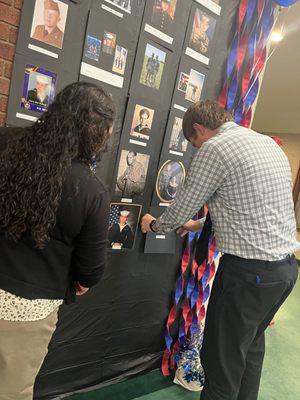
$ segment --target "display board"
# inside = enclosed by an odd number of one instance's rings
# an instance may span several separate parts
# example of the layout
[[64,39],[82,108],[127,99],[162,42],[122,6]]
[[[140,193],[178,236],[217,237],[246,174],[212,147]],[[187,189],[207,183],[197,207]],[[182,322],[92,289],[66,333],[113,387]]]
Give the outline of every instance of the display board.
[[[108,264],[101,282],[73,305],[61,307],[57,329],[50,344],[48,354],[35,383],[35,398],[39,400],[61,398],[79,390],[91,390],[159,366],[163,347],[164,324],[170,307],[171,295],[178,272],[182,243],[176,234],[160,235],[150,234],[145,237],[138,228],[140,216],[149,211],[157,217],[171,204],[184,181],[194,150],[183,138],[181,126],[184,113],[189,106],[201,98],[216,98],[220,92],[228,46],[232,37],[230,27],[236,15],[238,0],[219,1],[207,0],[148,0],[54,0],[53,11],[59,13],[60,19],[52,36],[45,35],[44,18],[45,2],[41,0],[25,0],[23,8],[9,101],[8,125],[26,126],[36,120],[52,101],[55,94],[67,84],[77,80],[96,82],[110,92],[117,106],[117,117],[109,146],[97,169],[97,175],[107,182],[111,191],[111,203]],[[126,223],[127,229],[122,233],[116,228],[121,217]]]

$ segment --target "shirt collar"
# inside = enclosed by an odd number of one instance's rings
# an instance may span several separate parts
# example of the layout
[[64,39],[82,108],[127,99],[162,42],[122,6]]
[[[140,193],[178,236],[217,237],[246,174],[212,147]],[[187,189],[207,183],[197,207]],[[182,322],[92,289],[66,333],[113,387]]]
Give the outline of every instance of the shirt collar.
[[226,132],[234,128],[238,127],[238,123],[237,125],[234,121],[228,121],[230,122],[226,122],[221,125],[218,130],[217,134],[225,133]]

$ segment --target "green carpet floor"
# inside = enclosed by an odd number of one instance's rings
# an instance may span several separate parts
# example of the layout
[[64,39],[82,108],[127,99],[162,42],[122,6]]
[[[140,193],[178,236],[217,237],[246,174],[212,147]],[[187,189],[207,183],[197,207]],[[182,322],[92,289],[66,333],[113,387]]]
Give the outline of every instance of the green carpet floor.
[[[266,353],[259,397],[259,400],[295,400],[300,398],[300,315],[299,311],[300,293],[300,278],[295,288],[291,295],[276,316],[274,325],[268,328],[266,334]],[[154,371],[145,375],[134,378],[116,385],[111,386],[95,392],[82,394],[69,397],[72,400],[173,400],[199,400],[199,393],[189,392],[178,386],[171,384],[170,379],[166,379],[162,377],[159,371]]]

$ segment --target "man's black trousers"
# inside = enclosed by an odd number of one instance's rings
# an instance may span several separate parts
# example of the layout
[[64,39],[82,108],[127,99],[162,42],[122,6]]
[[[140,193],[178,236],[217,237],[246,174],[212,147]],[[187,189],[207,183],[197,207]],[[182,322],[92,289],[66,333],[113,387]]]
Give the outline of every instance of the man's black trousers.
[[266,261],[245,259],[226,254],[222,258],[215,278],[208,307],[201,355],[201,359],[206,378],[204,388],[201,395],[201,400],[256,400],[258,396],[259,386],[265,349],[265,341],[264,332],[280,307],[291,292],[297,279],[298,271],[297,263],[294,256],[289,257],[281,261]]

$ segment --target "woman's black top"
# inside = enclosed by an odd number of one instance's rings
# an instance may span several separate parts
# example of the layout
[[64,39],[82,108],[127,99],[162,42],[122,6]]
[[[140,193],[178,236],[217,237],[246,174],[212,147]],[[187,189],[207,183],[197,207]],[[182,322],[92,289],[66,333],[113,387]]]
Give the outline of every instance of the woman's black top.
[[109,196],[107,188],[92,172],[88,166],[79,161],[74,161],[66,177],[63,187],[61,199],[57,214],[57,220],[56,225],[51,233],[51,238],[42,250],[37,249],[32,239],[27,236],[17,242],[6,239],[5,234],[0,232],[0,289],[28,299],[42,298],[47,299],[65,299],[70,300],[72,293],[74,296],[74,284],[77,280],[83,287],[90,287],[96,284],[102,276],[106,261],[106,255],[109,213]]

